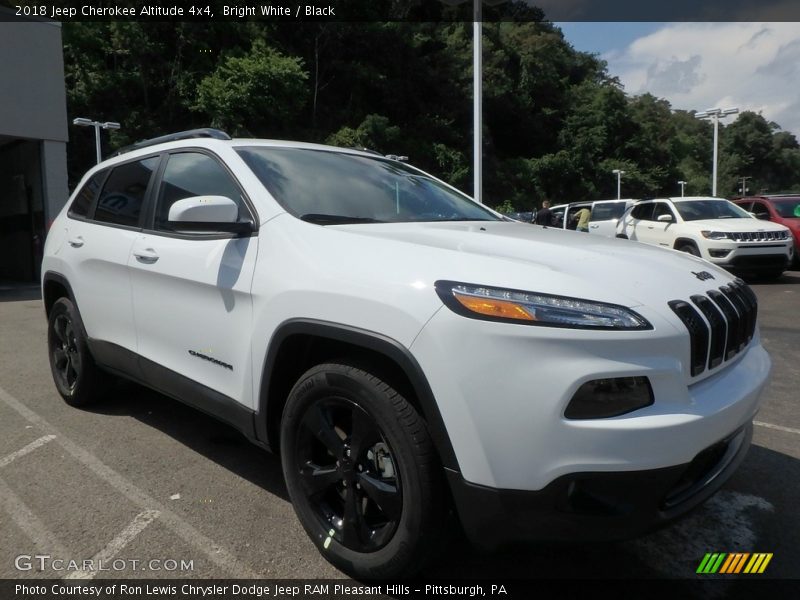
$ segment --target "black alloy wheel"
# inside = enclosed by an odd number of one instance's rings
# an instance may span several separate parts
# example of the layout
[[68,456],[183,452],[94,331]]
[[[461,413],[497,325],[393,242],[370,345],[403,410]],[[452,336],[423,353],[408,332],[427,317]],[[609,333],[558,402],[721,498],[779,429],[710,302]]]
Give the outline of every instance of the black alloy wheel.
[[53,335],[50,342],[50,346],[53,364],[53,373],[58,381],[59,387],[71,392],[75,389],[81,369],[81,357],[77,345],[74,326],[68,314],[64,313],[56,316],[53,325]]
[[324,557],[341,570],[354,577],[369,578],[407,577],[418,571],[439,549],[444,538],[445,496],[442,468],[424,421],[411,404],[389,384],[368,370],[342,360],[315,366],[300,377],[290,393],[282,416],[280,436],[281,458],[288,491],[299,520]]
[[372,418],[356,403],[346,398],[332,397],[310,406],[301,419],[301,429],[297,437],[295,465],[299,472],[306,499],[323,529],[328,530],[330,536],[355,552],[372,552],[386,545],[396,530],[402,511],[402,491],[398,475],[395,470],[391,449]]
[[57,300],[50,309],[48,319],[48,350],[50,366],[56,388],[64,400],[72,406],[84,406],[104,397],[112,378],[97,366],[89,350],[84,327],[77,309],[70,299],[62,297]]

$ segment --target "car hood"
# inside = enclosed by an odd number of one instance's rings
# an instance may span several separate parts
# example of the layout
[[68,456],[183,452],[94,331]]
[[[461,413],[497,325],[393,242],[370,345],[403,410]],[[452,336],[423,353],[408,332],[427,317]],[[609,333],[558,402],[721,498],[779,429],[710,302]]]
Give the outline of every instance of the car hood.
[[770,231],[782,231],[786,227],[777,223],[745,217],[746,218],[714,219],[687,221],[686,223],[703,230],[719,231],[726,232],[747,232]]
[[[444,222],[333,226],[359,237],[378,238],[389,244],[400,243],[404,247],[396,249],[405,263],[416,260],[418,270],[433,279],[459,280],[464,282],[579,297],[633,306],[648,304],[663,306],[667,299],[686,298],[732,281],[732,276],[707,261],[682,253],[630,241],[520,223],[502,222]],[[714,281],[698,276],[703,270],[712,276]]]

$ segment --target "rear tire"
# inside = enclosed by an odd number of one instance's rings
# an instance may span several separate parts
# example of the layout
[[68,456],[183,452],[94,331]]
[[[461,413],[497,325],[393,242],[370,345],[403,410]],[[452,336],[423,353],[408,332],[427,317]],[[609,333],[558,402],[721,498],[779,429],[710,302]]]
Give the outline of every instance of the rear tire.
[[413,407],[388,384],[365,370],[345,362],[333,362],[313,367],[301,377],[290,392],[281,423],[281,455],[288,491],[300,522],[323,556],[335,566],[351,576],[370,579],[408,577],[422,568],[439,545],[445,524],[444,494],[441,467],[425,423]]
[[77,309],[69,299],[62,297],[55,302],[50,311],[48,322],[48,351],[51,370],[56,388],[66,403],[72,406],[86,406],[103,398],[111,380],[110,376],[98,367],[90,353],[83,324]]

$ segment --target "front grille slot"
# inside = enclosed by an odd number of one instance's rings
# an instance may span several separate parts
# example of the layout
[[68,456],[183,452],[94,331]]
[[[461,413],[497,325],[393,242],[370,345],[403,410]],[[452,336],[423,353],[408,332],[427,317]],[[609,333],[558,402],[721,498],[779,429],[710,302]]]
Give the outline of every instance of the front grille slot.
[[727,324],[725,319],[719,309],[705,296],[696,295],[690,298],[700,310],[708,322],[711,328],[711,337],[708,364],[708,368],[712,369],[720,365],[723,361],[725,349],[727,330]]
[[680,300],[669,302],[669,306],[682,321],[690,333],[691,375],[695,376],[701,373],[705,370],[709,340],[709,329],[700,315],[688,302]]
[[688,330],[690,338],[690,370],[693,378],[707,369],[714,369],[723,362],[729,360],[745,349],[754,336],[757,319],[757,298],[750,288],[740,280],[715,290],[709,290],[706,295],[693,295],[690,302],[682,300],[672,300],[668,304]]
[[738,323],[738,314],[735,308],[727,299],[723,294],[718,291],[709,291],[707,294],[712,300],[721,310],[726,319],[728,325],[727,332],[727,339],[725,353],[725,360],[732,358],[738,351],[739,344],[738,337],[739,332]]

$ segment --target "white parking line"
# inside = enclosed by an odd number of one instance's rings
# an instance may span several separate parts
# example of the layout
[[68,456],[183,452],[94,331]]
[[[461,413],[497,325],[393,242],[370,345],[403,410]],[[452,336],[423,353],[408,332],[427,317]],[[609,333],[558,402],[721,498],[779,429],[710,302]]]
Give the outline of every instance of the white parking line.
[[41,553],[57,556],[67,556],[65,548],[56,537],[31,511],[11,489],[4,480],[0,478],[0,505],[19,529],[23,531]]
[[213,540],[204,535],[175,513],[106,465],[91,453],[66,437],[48,422],[0,387],[0,400],[28,421],[44,430],[58,435],[57,443],[67,452],[136,505],[143,509],[157,509],[160,513],[160,521],[186,542],[194,546],[206,556],[212,563],[228,572],[236,578],[258,578],[257,574],[244,564],[240,563],[236,557]]
[[[92,557],[92,564],[98,564],[109,561],[113,558],[129,543],[160,515],[160,512],[156,510],[146,510],[136,516],[132,522],[124,529],[100,551]],[[75,571],[66,576],[64,579],[93,579],[100,571],[94,570],[92,571]]]
[[759,421],[753,421],[754,425],[785,432],[796,434],[800,435],[800,429],[798,429],[787,427]]
[[0,468],[4,467],[19,458],[29,453],[51,441],[57,437],[54,435],[48,435],[41,437],[20,449],[8,455],[0,460]]

